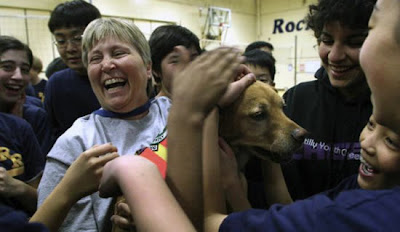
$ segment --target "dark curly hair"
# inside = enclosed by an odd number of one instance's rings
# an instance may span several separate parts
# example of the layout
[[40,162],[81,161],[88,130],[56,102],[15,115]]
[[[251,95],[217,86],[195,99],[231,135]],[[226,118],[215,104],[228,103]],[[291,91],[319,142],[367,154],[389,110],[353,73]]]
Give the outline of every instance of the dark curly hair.
[[345,26],[351,29],[368,29],[368,22],[373,10],[376,0],[319,0],[317,4],[309,6],[309,12],[306,18],[307,25],[311,28],[314,32],[315,37],[319,40],[323,29],[326,24],[332,22],[338,21],[342,26]]

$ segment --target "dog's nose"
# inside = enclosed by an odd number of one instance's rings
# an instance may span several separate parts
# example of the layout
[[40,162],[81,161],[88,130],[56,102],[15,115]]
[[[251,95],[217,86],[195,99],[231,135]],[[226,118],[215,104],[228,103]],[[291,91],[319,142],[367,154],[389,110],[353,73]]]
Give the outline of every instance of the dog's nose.
[[298,128],[294,130],[293,130],[292,134],[291,134],[294,139],[299,142],[303,142],[305,138],[305,137],[308,133],[308,131],[302,128]]

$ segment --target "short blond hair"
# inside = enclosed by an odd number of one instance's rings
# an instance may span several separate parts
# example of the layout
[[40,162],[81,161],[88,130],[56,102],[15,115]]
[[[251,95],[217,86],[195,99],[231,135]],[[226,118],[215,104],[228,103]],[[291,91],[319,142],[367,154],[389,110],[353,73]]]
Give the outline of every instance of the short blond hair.
[[85,67],[89,66],[88,65],[88,54],[91,49],[101,40],[107,38],[114,38],[127,43],[131,44],[138,52],[146,65],[151,63],[151,58],[149,45],[145,37],[138,27],[131,22],[125,20],[113,18],[98,18],[90,23],[86,28],[83,35],[82,42],[82,60]]

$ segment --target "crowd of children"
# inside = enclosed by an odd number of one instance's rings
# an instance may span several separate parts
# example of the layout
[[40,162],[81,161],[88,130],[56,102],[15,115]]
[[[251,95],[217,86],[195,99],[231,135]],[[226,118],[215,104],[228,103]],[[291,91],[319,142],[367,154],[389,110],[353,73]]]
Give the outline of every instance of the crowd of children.
[[[237,48],[221,47],[211,51],[202,52],[196,35],[185,27],[173,25],[161,26],[154,31],[148,41],[134,24],[120,19],[102,18],[97,8],[82,0],[73,0],[56,6],[49,19],[49,27],[65,68],[52,74],[45,86],[41,86],[36,74],[42,70],[40,61],[25,44],[10,36],[0,36],[0,210],[0,231],[111,231],[115,226],[140,231],[397,231],[400,226],[398,218],[400,211],[396,205],[400,200],[400,114],[399,110],[400,86],[400,0],[320,0],[310,6],[306,21],[316,36],[322,66],[315,74],[317,80],[296,85],[285,93],[285,114],[309,132],[307,140],[327,144],[331,149],[315,150],[308,143],[292,157],[292,161],[276,167],[283,173],[280,189],[266,189],[265,164],[258,159],[250,160],[245,171],[248,186],[241,189],[249,193],[241,206],[227,209],[230,199],[244,194],[224,188],[225,175],[236,175],[234,171],[224,169],[236,166],[234,158],[229,165],[220,165],[234,155],[232,149],[218,134],[219,111],[234,101],[249,86],[258,80],[275,87],[275,60],[272,54],[273,45],[260,41],[250,44],[244,53]],[[137,154],[149,147],[160,146],[156,141],[162,137],[168,150],[168,156],[156,158],[167,162],[165,178],[153,162]],[[266,202],[267,191],[282,191],[278,193],[290,200],[283,202]],[[27,96],[26,89],[31,83],[45,102]],[[122,213],[114,215],[114,199],[122,193],[127,201],[117,205]],[[335,147],[346,152],[337,154]]]

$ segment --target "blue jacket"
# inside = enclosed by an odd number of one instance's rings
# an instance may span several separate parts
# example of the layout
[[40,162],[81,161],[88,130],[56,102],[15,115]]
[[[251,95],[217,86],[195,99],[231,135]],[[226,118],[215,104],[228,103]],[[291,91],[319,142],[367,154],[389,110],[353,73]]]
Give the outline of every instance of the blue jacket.
[[330,191],[316,195],[310,198],[304,200],[300,200],[286,206],[280,205],[272,205],[269,210],[254,209],[231,214],[224,220],[220,227],[220,232],[235,231],[239,231],[248,232],[254,231],[305,232],[376,232],[381,231],[390,232],[399,231],[400,227],[400,207],[398,207],[400,200],[400,187],[396,187],[388,190],[365,190],[359,189],[344,191],[346,187],[350,188],[354,187],[354,177],[347,180],[353,181],[353,184],[345,183],[335,191]]

